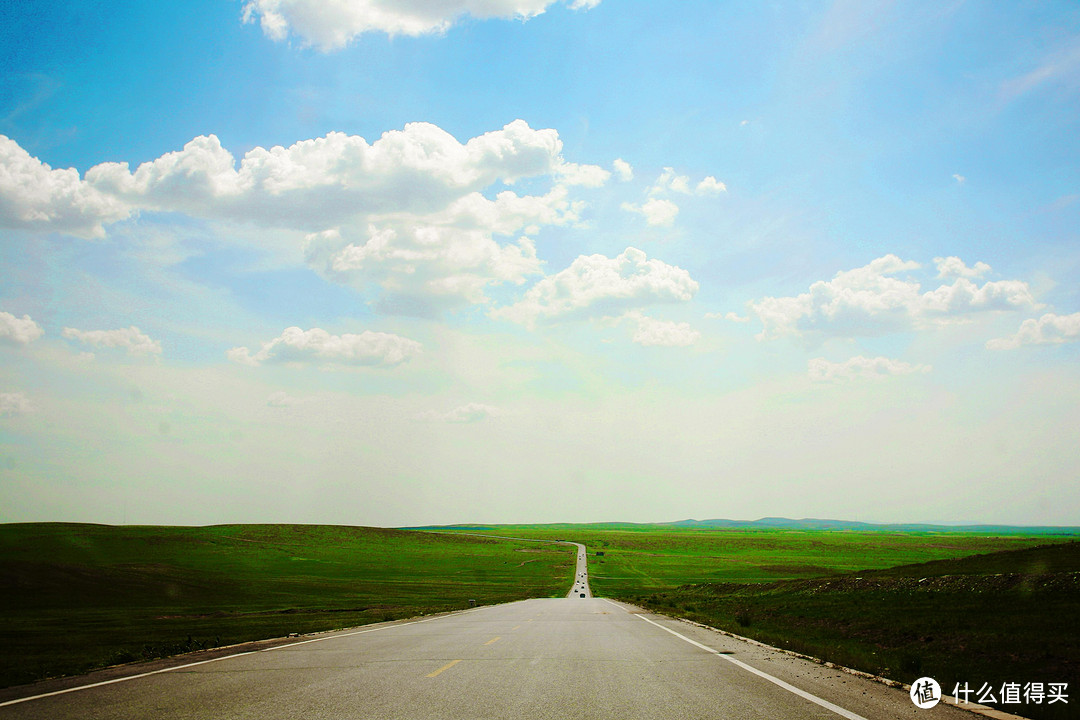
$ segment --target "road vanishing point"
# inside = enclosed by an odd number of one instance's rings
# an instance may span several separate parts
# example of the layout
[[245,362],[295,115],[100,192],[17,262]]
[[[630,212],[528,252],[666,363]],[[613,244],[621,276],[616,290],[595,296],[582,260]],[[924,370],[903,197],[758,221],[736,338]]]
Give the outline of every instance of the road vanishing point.
[[0,718],[169,720],[174,719],[435,720],[648,719],[888,720],[905,717],[970,720],[978,716],[943,703],[930,711],[917,709],[907,692],[705,628],[644,611],[629,604],[593,597],[589,589],[586,548],[580,545],[573,587],[565,598],[533,599],[335,632],[206,652],[141,665],[112,668],[89,675],[0,690]]

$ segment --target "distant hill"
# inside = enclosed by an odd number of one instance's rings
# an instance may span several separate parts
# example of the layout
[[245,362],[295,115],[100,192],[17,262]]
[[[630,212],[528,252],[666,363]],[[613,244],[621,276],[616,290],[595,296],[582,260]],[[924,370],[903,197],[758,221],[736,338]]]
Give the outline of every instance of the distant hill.
[[474,532],[504,531],[515,527],[553,530],[562,529],[619,530],[640,531],[669,528],[708,529],[760,529],[880,532],[916,532],[971,533],[994,535],[1027,535],[1080,536],[1080,526],[1022,526],[1000,525],[942,525],[913,523],[901,524],[875,524],[852,521],[808,518],[798,519],[767,517],[756,520],[709,519],[705,520],[688,519],[674,522],[647,523],[613,522],[579,523],[495,524],[458,524],[401,528],[412,529],[468,530]]
[[692,519],[660,524],[673,527],[710,528],[725,528],[815,530],[905,532],[962,532],[1000,534],[1013,534],[1080,535],[1080,526],[1022,526],[1000,525],[942,525],[913,523],[901,524],[875,524],[852,521],[808,518],[798,519],[768,517],[751,521],[720,519],[698,520]]

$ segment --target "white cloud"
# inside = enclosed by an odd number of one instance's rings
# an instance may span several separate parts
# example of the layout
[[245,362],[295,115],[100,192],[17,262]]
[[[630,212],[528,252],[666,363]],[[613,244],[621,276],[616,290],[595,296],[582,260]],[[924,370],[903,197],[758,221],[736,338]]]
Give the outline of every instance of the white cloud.
[[317,327],[304,332],[298,327],[289,327],[277,338],[263,344],[260,350],[253,354],[247,347],[236,347],[225,353],[229,359],[244,365],[256,366],[266,363],[301,363],[315,361],[352,366],[392,367],[408,360],[421,352],[421,343],[390,333],[366,331],[360,334],[332,335]]
[[476,403],[470,403],[446,412],[440,412],[433,410],[428,410],[418,414],[415,419],[423,422],[446,423],[471,423],[498,416],[500,412],[497,408],[487,405]]
[[882,357],[869,358],[864,356],[857,356],[840,363],[832,363],[823,358],[816,358],[808,361],[808,374],[812,382],[831,382],[878,378],[895,375],[904,375],[931,372],[932,366],[920,364],[915,365],[898,360]]
[[613,169],[619,180],[624,182],[632,180],[634,175],[632,166],[627,162],[619,158],[618,158],[613,161]]
[[648,191],[651,196],[665,192],[676,192],[682,194],[690,194],[689,179],[686,175],[677,175],[673,167],[665,167],[660,175]]
[[[257,17],[265,35],[275,40],[284,40],[290,33],[298,37],[304,46],[314,46],[325,52],[342,48],[357,36],[367,32],[382,32],[392,36],[401,35],[414,36],[443,33],[464,16],[469,15],[479,19],[498,18],[527,20],[543,13],[555,0],[430,0],[406,2],[394,0],[248,0],[243,9],[243,22],[253,22]],[[572,9],[589,9],[599,4],[600,0],[574,0],[569,3]]]
[[[309,258],[314,258],[313,249],[326,256],[326,274],[333,278],[359,286],[372,282],[379,284],[384,292],[379,301],[380,309],[388,313],[421,316],[433,316],[446,309],[466,303],[485,303],[484,289],[489,285],[504,282],[522,283],[526,276],[540,273],[540,265],[532,239],[523,236],[514,244],[499,245],[486,233],[439,226],[393,228],[388,226],[381,229],[371,226],[366,241],[341,246],[340,235],[335,230],[309,239]],[[327,254],[327,248],[341,248]]]
[[596,165],[587,165],[565,162],[555,170],[566,185],[577,185],[594,188],[603,186],[611,176],[610,172]]
[[135,325],[130,327],[113,330],[104,330],[84,331],[69,327],[65,327],[62,332],[63,337],[101,348],[122,348],[132,355],[145,355],[152,354],[159,355],[163,352],[160,343],[141,332]]
[[0,417],[17,415],[30,412],[34,409],[32,404],[24,393],[18,392],[12,393],[0,393]]
[[801,334],[806,331],[817,330],[836,335],[869,335],[892,330],[905,330],[962,319],[973,312],[1038,307],[1026,282],[1009,280],[988,282],[980,286],[963,277],[925,293],[915,279],[892,277],[899,273],[918,269],[921,265],[890,254],[875,260],[863,267],[837,273],[831,281],[819,281],[812,284],[807,293],[792,297],[767,297],[749,304],[750,309],[762,322],[764,327],[759,339]]
[[[696,194],[701,195],[718,194],[726,191],[726,186],[711,176],[706,177],[697,184],[696,188],[692,191],[689,177],[677,174],[673,167],[665,167],[654,183],[647,190],[648,197],[644,203],[640,204],[625,202],[621,204],[621,209],[644,216],[649,226],[671,226],[679,212],[679,207],[671,200],[660,196],[671,193],[686,195]],[[628,165],[626,179],[632,176]],[[616,160],[616,171],[620,170],[618,166]]]
[[694,344],[700,337],[700,332],[692,328],[689,323],[659,320],[645,315],[639,311],[630,311],[621,318],[636,321],[637,327],[632,338],[633,342],[645,346],[685,347]]
[[568,200],[565,187],[557,186],[545,195],[520,197],[509,191],[500,192],[493,202],[476,192],[459,199],[443,212],[426,215],[387,216],[360,232],[347,227],[308,235],[305,249],[309,263],[332,279],[360,287],[375,283],[385,291],[379,305],[384,311],[429,316],[463,303],[486,303],[485,288],[498,283],[523,283],[527,277],[542,272],[532,239],[523,235],[515,242],[497,242],[493,235],[509,235],[520,230],[538,231],[540,225],[565,225],[577,222],[582,205]]
[[41,327],[26,314],[20,319],[9,313],[0,311],[0,342],[8,344],[26,345],[41,337],[44,333]]
[[712,176],[707,176],[697,184],[695,191],[698,195],[715,194],[723,193],[727,191],[726,185]]
[[1059,344],[1080,341],[1080,312],[1069,315],[1059,315],[1052,313],[1048,313],[1037,319],[1028,319],[1024,321],[1015,335],[1009,337],[993,339],[986,343],[987,349],[998,350],[1015,349],[1023,345]]
[[975,278],[983,275],[991,271],[991,267],[982,261],[976,262],[975,266],[970,268],[958,257],[951,256],[949,257],[935,257],[934,262],[938,270],[937,278],[956,277]]
[[[603,167],[565,162],[558,133],[551,129],[534,130],[520,119],[462,143],[432,123],[411,123],[370,143],[362,137],[336,133],[282,147],[255,147],[238,160],[212,135],[196,137],[183,147],[132,169],[127,163],[105,162],[90,169],[82,182],[74,171],[60,173],[84,195],[107,199],[118,207],[184,213],[192,216],[305,232],[308,263],[329,279],[369,289],[373,284],[385,291],[378,302],[382,311],[430,315],[455,305],[488,302],[483,289],[493,284],[521,281],[541,271],[531,237],[545,226],[578,224],[585,203],[570,198],[567,184],[599,185],[611,176]],[[530,196],[503,189],[491,200],[481,192],[497,184],[511,185],[524,178],[547,176],[553,182],[545,194]],[[95,227],[127,215],[98,216]],[[46,182],[51,175],[21,184],[32,189]],[[60,206],[63,198],[55,193],[44,198]],[[16,155],[29,158],[16,144],[10,143]],[[54,217],[53,230],[69,227]],[[0,226],[6,201],[0,197]],[[0,171],[0,196],[6,187]]]
[[73,168],[55,169],[33,157],[9,137],[0,135],[0,227],[62,232],[86,238],[95,238],[104,236],[104,225],[128,217],[130,212],[123,202],[99,191],[79,178],[79,172]]
[[131,170],[127,163],[102,163],[88,170],[85,181],[96,189],[138,207],[167,211],[182,211],[195,216],[233,219],[316,232],[368,213],[435,212],[463,196],[500,181],[510,184],[521,178],[554,173],[564,164],[560,154],[562,146],[556,130],[534,130],[520,119],[500,129],[473,138],[463,144],[437,126],[427,123],[409,123],[403,130],[387,132],[370,145],[363,137],[334,133],[287,147],[255,148],[245,154],[237,170],[235,160],[214,135],[196,137],[182,148]]
[[650,198],[641,205],[626,203],[620,204],[623,210],[644,216],[648,225],[653,226],[670,226],[678,215],[679,209],[675,203],[667,199],[659,198]]
[[959,184],[963,184],[966,180],[966,177],[962,175],[958,174],[953,174],[952,176],[955,181]]
[[564,270],[538,281],[518,303],[492,311],[490,315],[533,326],[536,321],[579,316],[599,316],[614,315],[626,310],[659,302],[686,302],[698,291],[698,285],[684,269],[653,259],[649,260],[643,251],[630,247],[613,259],[600,255],[579,256]]

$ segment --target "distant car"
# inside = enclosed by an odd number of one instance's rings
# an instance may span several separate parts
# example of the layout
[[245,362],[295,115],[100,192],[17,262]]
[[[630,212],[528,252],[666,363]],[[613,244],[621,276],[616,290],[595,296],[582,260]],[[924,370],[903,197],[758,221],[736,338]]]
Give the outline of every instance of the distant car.
[[580,593],[580,598],[585,598],[586,596],[586,594],[584,593]]

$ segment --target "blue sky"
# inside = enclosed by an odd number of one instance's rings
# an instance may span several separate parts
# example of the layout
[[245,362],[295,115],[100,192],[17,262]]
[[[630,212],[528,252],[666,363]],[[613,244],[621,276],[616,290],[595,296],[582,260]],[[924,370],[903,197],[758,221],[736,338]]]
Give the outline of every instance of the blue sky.
[[309,0],[186,3],[9,3],[0,19],[0,520],[190,523],[281,521],[392,525],[459,522],[640,521],[777,515],[895,521],[1080,524],[1078,351],[1080,335],[1080,12],[1073,3],[857,2],[752,3],[511,0],[323,3]]

